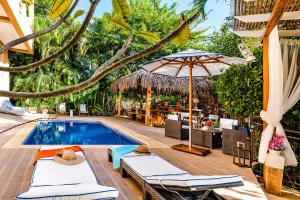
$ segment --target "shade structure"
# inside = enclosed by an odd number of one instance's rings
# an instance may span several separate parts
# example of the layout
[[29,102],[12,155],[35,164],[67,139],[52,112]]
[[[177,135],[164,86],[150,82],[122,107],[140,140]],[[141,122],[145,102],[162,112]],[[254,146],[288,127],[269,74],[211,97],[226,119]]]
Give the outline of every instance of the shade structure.
[[193,77],[206,77],[219,75],[226,71],[232,64],[245,64],[246,62],[245,60],[240,58],[234,57],[230,57],[214,53],[200,51],[191,49],[189,50],[170,55],[161,58],[152,62],[146,63],[142,67],[149,72],[154,73],[171,76],[178,77],[189,77],[189,64],[193,62]]
[[191,141],[192,123],[192,102],[193,96],[192,77],[209,77],[219,75],[223,73],[232,65],[238,65],[247,64],[246,60],[239,58],[226,56],[215,53],[206,52],[192,49],[165,56],[155,61],[144,64],[142,67],[149,72],[154,73],[171,76],[178,77],[189,77],[189,147],[192,147]]
[[[254,0],[250,1],[236,0],[231,0],[231,10],[233,26],[233,32],[242,37],[263,37],[267,27],[268,22],[272,16],[273,11],[276,7],[276,4],[281,0]],[[280,36],[288,37],[292,37],[294,36],[299,37],[300,35],[299,26],[300,22],[299,17],[299,11],[300,0],[289,0],[284,2],[284,7],[282,15],[277,12],[276,13],[280,15],[280,17],[276,24],[278,25],[278,31]]]
[[[128,91],[145,92],[149,86],[151,86],[151,90],[157,94],[168,95],[189,95],[188,85],[189,87],[189,82],[188,78],[177,78],[170,76],[166,76],[154,73],[150,73],[143,69],[139,70],[126,76],[120,78],[113,82],[110,87],[115,91],[122,93]],[[211,91],[212,93],[212,81],[206,78],[202,77],[197,77],[193,79],[193,95],[198,97],[207,99],[212,98]]]

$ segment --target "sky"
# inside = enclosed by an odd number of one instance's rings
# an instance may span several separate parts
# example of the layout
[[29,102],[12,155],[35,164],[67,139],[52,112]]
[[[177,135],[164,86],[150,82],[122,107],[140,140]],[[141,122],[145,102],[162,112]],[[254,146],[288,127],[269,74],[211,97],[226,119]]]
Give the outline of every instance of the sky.
[[[203,28],[212,27],[206,32],[209,33],[215,31],[213,30],[218,30],[226,17],[230,15],[230,8],[229,1],[225,2],[220,0],[208,0],[207,4],[205,8],[207,12],[210,11],[207,20],[198,26],[199,28]],[[94,16],[98,17],[102,16],[104,12],[110,12],[112,11],[112,7],[111,0],[101,0],[94,15]],[[162,0],[162,3],[166,3],[166,4],[170,5],[177,1],[178,5],[178,9],[177,10],[179,14],[181,11],[189,9],[191,5],[192,0]],[[87,11],[89,7],[89,1],[85,0],[81,0],[83,1],[79,1],[78,9],[83,9]]]

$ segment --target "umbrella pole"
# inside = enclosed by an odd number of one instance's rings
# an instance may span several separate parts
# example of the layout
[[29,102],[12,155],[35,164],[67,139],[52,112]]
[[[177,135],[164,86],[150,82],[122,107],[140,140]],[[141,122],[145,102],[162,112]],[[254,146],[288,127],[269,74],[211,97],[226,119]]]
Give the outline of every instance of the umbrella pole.
[[193,64],[194,63],[190,62],[189,67],[189,146],[190,150],[192,147],[192,139],[191,141],[192,133],[192,104],[193,92],[192,77],[193,79],[192,72]]

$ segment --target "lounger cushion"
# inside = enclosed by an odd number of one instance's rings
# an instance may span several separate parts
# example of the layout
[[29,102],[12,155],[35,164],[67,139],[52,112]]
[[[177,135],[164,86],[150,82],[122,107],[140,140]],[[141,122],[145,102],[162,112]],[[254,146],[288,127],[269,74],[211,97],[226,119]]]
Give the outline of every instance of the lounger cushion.
[[[16,199],[27,199],[54,200],[58,199],[61,200],[66,199],[71,200],[98,199],[113,199],[118,197],[118,192],[115,188],[99,185],[93,172],[91,168],[86,160],[80,164],[76,165],[64,165],[57,163],[53,161],[53,157],[49,157],[47,158],[43,158],[37,161],[32,177],[31,185],[30,186],[29,191],[24,193],[17,196]],[[62,146],[53,146],[49,147],[42,147],[41,150],[53,149],[62,148]],[[83,152],[76,152],[76,154],[85,157]]]
[[163,159],[158,156],[154,155],[146,155],[142,156],[123,156],[122,161],[134,171],[148,183],[154,185],[159,185],[179,187],[187,187],[192,189],[195,188],[200,189],[212,189],[222,187],[228,187],[242,185],[243,178],[237,175],[207,176],[194,176],[180,169]]
[[37,162],[35,170],[33,175],[31,184],[32,186],[55,185],[69,184],[80,183],[97,183],[97,181],[87,161],[85,161],[81,164],[68,166],[57,163],[52,160],[54,159],[42,159]]
[[146,181],[150,184],[157,185],[163,185],[181,187],[197,188],[208,189],[214,189],[216,188],[238,186],[242,185],[242,181],[243,181],[242,177],[236,175],[220,176],[195,176],[188,174],[187,175],[165,176],[148,177]]
[[122,158],[122,161],[128,165],[129,166],[142,177],[146,179],[152,177],[164,175],[179,175],[188,174],[187,172],[182,170],[171,164],[157,155],[139,155],[135,156],[126,156]]
[[66,185],[52,186],[34,187],[30,187],[29,191],[17,196],[16,198],[17,200],[32,199],[37,199],[41,200],[50,199],[52,200],[57,199],[61,200],[66,199],[70,200],[72,199],[76,200],[97,199],[108,199],[117,198],[118,196],[118,192],[115,188],[107,187],[95,184],[79,184],[75,185]]

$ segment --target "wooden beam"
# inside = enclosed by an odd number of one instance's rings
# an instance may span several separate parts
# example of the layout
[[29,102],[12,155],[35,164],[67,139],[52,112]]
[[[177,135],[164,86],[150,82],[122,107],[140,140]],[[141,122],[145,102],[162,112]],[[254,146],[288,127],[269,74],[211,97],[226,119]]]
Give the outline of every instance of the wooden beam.
[[[24,34],[19,23],[18,22],[13,12],[10,7],[9,2],[8,4],[7,0],[1,0],[0,3],[8,16],[8,17],[10,20],[16,31],[20,38],[24,36]],[[29,44],[29,41],[27,41],[23,43],[25,45],[26,49],[26,51],[21,50],[18,52],[23,52],[29,54],[33,54],[33,50]],[[15,49],[11,49],[9,50],[13,50]]]
[[[265,111],[267,110],[269,95],[269,55],[268,57],[269,49],[269,39],[268,37],[264,37],[263,40],[263,110]],[[264,121],[264,126],[265,128],[267,124]]]
[[118,112],[117,116],[120,117],[121,115],[121,100],[122,94],[123,93],[119,92],[118,99]]
[[146,104],[145,120],[145,124],[146,126],[150,126],[151,124],[151,88],[149,85],[147,88]]
[[175,75],[176,78],[182,69],[184,65],[185,67],[185,64],[182,64]]
[[171,63],[171,62],[175,60],[176,59],[172,60],[171,60],[167,62],[162,64],[155,68],[150,71],[152,73],[157,70],[166,65]]
[[193,101],[192,103],[193,97],[193,68],[192,57],[189,65],[189,149],[193,148],[192,147],[191,139],[192,133],[192,111]]
[[5,65],[9,65],[8,51],[4,51],[1,55],[0,53],[0,62]]
[[266,26],[265,29],[264,34],[263,32],[263,37],[268,37],[274,28],[278,23],[280,19],[284,13],[291,0],[277,0],[273,9],[272,13]]
[[12,23],[11,22],[8,17],[2,16],[0,16],[0,22],[8,23]]
[[205,65],[204,66],[202,62],[201,64],[194,64],[197,66],[201,67],[207,72],[210,77],[211,75],[211,73],[210,72]]

